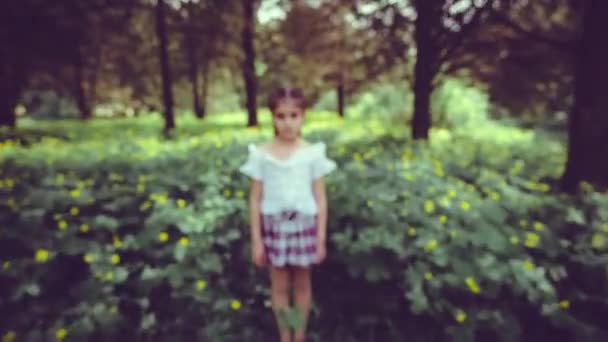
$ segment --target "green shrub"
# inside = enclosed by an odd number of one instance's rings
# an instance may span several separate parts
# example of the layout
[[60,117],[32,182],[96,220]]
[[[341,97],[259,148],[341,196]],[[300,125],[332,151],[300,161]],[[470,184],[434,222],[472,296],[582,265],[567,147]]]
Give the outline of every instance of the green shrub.
[[[551,183],[560,173],[564,158],[563,146],[535,133],[489,123],[476,127],[432,130],[430,143],[415,143],[403,137],[406,127],[384,127],[381,120],[340,120],[328,114],[311,113],[304,133],[308,139],[328,141],[328,154],[338,162],[339,171],[328,175],[330,256],[326,264],[313,270],[315,302],[310,324],[312,341],[417,341],[440,340],[469,341],[532,341],[545,336],[581,341],[602,341],[608,333],[601,320],[608,307],[608,284],[606,273],[608,226],[608,197],[584,185],[581,196],[569,197],[553,192]],[[46,138],[28,148],[3,144],[0,192],[0,292],[0,334],[20,340],[100,340],[118,338],[161,341],[198,340],[225,341],[267,341],[275,338],[275,325],[268,304],[268,278],[263,270],[254,269],[249,259],[246,191],[249,181],[236,170],[245,157],[247,143],[271,136],[266,120],[263,129],[236,129],[241,116],[211,118],[203,123],[188,122],[172,141],[153,136],[159,120],[149,118],[83,126],[46,126],[50,131],[70,137],[69,141]],[[110,143],[106,136],[113,128],[128,132]]]

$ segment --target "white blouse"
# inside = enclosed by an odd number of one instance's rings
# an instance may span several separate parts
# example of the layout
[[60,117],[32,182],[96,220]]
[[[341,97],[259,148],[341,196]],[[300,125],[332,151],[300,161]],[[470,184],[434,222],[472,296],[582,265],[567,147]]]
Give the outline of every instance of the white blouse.
[[278,159],[267,152],[262,150],[253,144],[248,145],[249,154],[247,161],[239,168],[240,172],[252,178],[262,182],[263,186],[260,210],[262,214],[275,214],[285,210],[295,210],[305,214],[313,215],[317,213],[317,208],[312,185],[312,181],[329,173],[336,168],[336,162],[326,157],[326,145],[322,142],[318,142],[302,147],[294,151],[290,157],[284,160]]

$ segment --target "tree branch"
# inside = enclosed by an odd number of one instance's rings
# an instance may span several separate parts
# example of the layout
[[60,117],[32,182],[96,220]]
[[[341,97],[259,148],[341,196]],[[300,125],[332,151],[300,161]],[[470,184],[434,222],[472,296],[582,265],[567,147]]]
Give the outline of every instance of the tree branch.
[[449,46],[443,50],[439,57],[438,65],[441,65],[449,60],[453,55],[458,48],[462,46],[463,41],[470,35],[473,30],[479,27],[482,18],[482,14],[491,9],[491,2],[487,2],[486,4],[481,7],[475,9],[475,13],[473,14],[473,18],[467,23],[462,23],[462,29],[457,33],[453,39],[451,44],[447,45]]
[[547,45],[551,47],[561,51],[571,53],[575,48],[576,44],[571,41],[564,41],[553,38],[552,37],[548,37],[540,33],[529,30],[523,27],[502,13],[495,11],[494,16],[499,22],[512,29],[517,33],[528,38],[533,40]]

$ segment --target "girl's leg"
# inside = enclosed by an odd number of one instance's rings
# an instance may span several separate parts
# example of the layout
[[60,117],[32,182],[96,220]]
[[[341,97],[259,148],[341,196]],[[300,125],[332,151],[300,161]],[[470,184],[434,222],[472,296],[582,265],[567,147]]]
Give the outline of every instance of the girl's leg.
[[309,313],[311,308],[312,300],[311,277],[309,268],[301,267],[295,267],[294,270],[295,303],[298,310],[303,321],[303,325],[295,330],[294,342],[304,342],[306,338],[306,329]]
[[282,327],[280,324],[279,315],[287,309],[289,305],[289,287],[290,273],[288,268],[284,267],[275,267],[271,266],[270,269],[271,291],[271,297],[272,307],[276,318],[280,336],[280,342],[291,342],[290,331],[288,327]]

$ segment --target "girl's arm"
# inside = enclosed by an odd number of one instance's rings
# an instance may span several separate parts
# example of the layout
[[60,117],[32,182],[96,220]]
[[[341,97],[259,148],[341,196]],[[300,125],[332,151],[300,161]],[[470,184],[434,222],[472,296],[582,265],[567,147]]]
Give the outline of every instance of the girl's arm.
[[250,217],[251,233],[252,242],[262,242],[261,232],[260,211],[260,203],[262,192],[262,182],[254,179],[251,184],[250,194],[249,199]]
[[327,211],[328,213],[326,194],[324,182],[324,177],[319,177],[313,181],[313,190],[317,206],[318,213],[317,215],[318,239],[319,243],[325,243],[327,234],[326,230],[327,224]]

